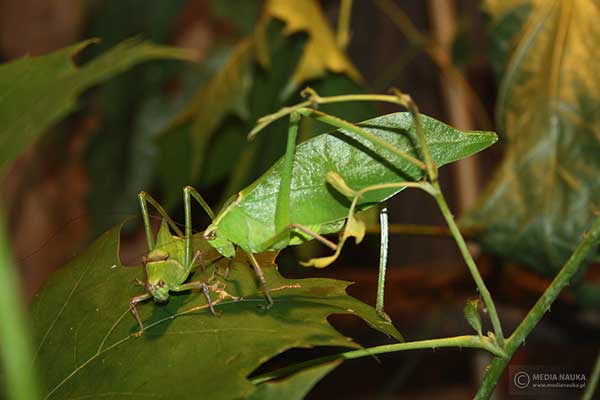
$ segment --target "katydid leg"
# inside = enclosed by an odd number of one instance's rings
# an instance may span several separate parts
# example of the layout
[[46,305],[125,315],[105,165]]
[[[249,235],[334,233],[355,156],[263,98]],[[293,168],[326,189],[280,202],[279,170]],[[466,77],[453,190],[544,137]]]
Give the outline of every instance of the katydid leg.
[[193,281],[175,287],[172,289],[174,292],[178,292],[190,290],[195,289],[200,289],[202,290],[212,314],[216,316],[221,315],[214,308],[213,302],[210,297],[210,291],[207,285],[202,281]]
[[149,299],[152,297],[150,294],[146,293],[135,297],[130,300],[129,307],[131,312],[135,318],[139,325],[140,329],[139,333],[143,332],[144,328],[144,326],[141,320],[137,311],[136,304]]
[[246,252],[247,256],[253,267],[260,283],[263,289],[264,294],[267,299],[268,303],[267,308],[270,308],[274,303],[267,285],[262,269],[254,256],[251,252]]
[[[355,196],[352,196],[352,200],[347,219],[349,221],[356,218],[354,215],[359,200],[365,193],[376,190],[387,189],[392,189],[412,187],[419,188],[431,194],[435,192],[431,184],[424,182],[400,182],[398,183],[388,183],[369,186],[357,191],[353,191]],[[340,240],[336,246],[335,253],[331,256],[320,258],[312,259],[302,264],[306,266],[312,266],[321,268],[329,265],[337,259],[346,241],[349,237],[353,236],[358,238],[357,233],[352,229],[356,229],[356,225],[350,226],[349,222],[347,222],[341,236]]]
[[184,266],[185,270],[189,272],[193,263],[191,253],[192,255],[192,228],[191,205],[191,198],[194,198],[202,207],[213,221],[214,217],[214,213],[208,204],[194,188],[190,186],[186,186],[183,190],[185,221],[185,243]]
[[303,225],[299,224],[290,224],[284,228],[270,239],[263,243],[260,247],[266,248],[270,248],[278,242],[286,238],[292,232],[297,232],[302,233],[318,241],[329,248],[334,251],[337,249],[337,245],[323,236],[315,232],[309,228]]
[[162,206],[153,198],[147,193],[142,191],[138,195],[139,200],[142,213],[147,241],[149,250],[154,250],[154,239],[150,222],[148,208],[148,203],[150,203],[168,223],[178,236],[182,237],[184,235],[176,224],[166,212]]
[[426,165],[422,161],[411,155],[399,149],[377,136],[369,132],[357,125],[321,111],[308,108],[299,108],[296,112],[304,116],[313,118],[319,121],[338,129],[349,131],[358,135],[369,141],[375,145],[388,151],[404,159],[410,163],[423,170],[426,170]]
[[290,114],[290,123],[288,131],[288,135],[286,148],[286,152],[283,159],[283,166],[281,170],[281,178],[277,198],[275,216],[275,231],[281,231],[290,224],[289,217],[290,199],[291,185],[296,144],[301,114],[294,112]]
[[376,311],[379,317],[390,322],[390,319],[384,311],[384,293],[385,279],[388,256],[389,233],[388,222],[388,213],[387,208],[385,205],[381,208],[379,217],[380,219],[380,255],[379,264],[378,285],[377,290]]

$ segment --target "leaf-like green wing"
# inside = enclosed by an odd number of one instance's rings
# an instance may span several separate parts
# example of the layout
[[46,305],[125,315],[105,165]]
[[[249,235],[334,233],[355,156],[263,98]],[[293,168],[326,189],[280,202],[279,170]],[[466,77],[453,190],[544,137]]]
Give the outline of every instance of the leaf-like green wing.
[[[420,180],[423,176],[423,171],[392,153],[375,147],[372,143],[350,132],[334,131],[311,139],[298,145],[294,161],[290,205],[290,222],[307,226],[317,232],[326,233],[338,231],[348,214],[350,202],[327,183],[326,176],[329,171],[337,172],[352,189],[357,190],[376,184]],[[237,205],[217,217],[217,230],[238,245],[255,252],[265,251],[265,243],[276,234],[274,219],[282,164],[281,159],[252,185],[240,192]],[[434,161],[440,166],[471,155],[492,145],[497,139],[495,133],[478,131],[466,132],[457,130],[430,117],[421,115],[424,130]],[[416,157],[420,158],[420,149],[410,113],[395,113],[378,117],[359,124],[366,130],[382,138],[399,149]],[[359,209],[365,209],[398,193],[401,189],[387,189],[367,193],[359,202]],[[294,238],[292,244],[300,243],[300,238]]]
[[73,64],[72,59],[77,53],[95,40],[89,40],[40,57],[27,57],[0,66],[0,171],[17,157],[47,128],[75,109],[77,96],[86,89],[123,71],[137,64],[148,60],[161,58],[190,59],[190,53],[180,49],[155,45],[137,40],[128,40],[110,50],[103,55],[79,68]]
[[[332,346],[359,347],[356,343],[337,332],[326,320],[330,314],[352,314],[358,316],[380,331],[400,339],[400,335],[393,326],[380,320],[373,308],[347,295],[347,282],[328,279],[284,279],[271,264],[272,258],[260,258],[275,304],[269,311],[261,308],[266,302],[258,287],[253,270],[241,257],[208,267],[208,273],[230,268],[227,279],[216,276],[210,283],[214,303],[221,316],[211,314],[201,293],[194,291],[174,295],[167,304],[143,303],[137,306],[147,329],[140,338],[129,336],[139,328],[128,310],[128,301],[143,290],[133,282],[135,278],[143,278],[141,269],[121,266],[118,258],[119,228],[114,228],[103,235],[82,254],[54,274],[34,299],[32,314],[37,352],[35,364],[42,375],[48,399],[115,397],[129,393],[161,399],[188,398],[228,399],[249,397],[258,389],[246,378],[250,373],[270,358],[293,347]],[[197,242],[196,247],[211,249],[207,242]]]
[[[600,4],[591,0],[571,1],[512,1],[515,7],[528,8],[528,18],[519,34],[513,37],[510,56],[505,67],[499,96],[497,113],[499,130],[507,139],[506,156],[477,207],[462,221],[462,225],[483,229],[479,239],[486,248],[507,258],[528,264],[545,274],[552,275],[561,267],[573,250],[593,216],[600,208],[600,87],[597,70],[600,54],[597,43],[600,38]],[[515,15],[516,9],[505,4],[494,13],[495,23],[505,21],[508,14]]]

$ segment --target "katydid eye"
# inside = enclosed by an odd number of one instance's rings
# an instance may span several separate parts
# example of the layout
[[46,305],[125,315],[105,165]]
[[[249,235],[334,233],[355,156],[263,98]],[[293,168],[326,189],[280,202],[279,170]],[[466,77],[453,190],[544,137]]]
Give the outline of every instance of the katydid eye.
[[159,280],[157,283],[157,285],[160,289],[161,288],[164,286],[165,282],[163,280]]

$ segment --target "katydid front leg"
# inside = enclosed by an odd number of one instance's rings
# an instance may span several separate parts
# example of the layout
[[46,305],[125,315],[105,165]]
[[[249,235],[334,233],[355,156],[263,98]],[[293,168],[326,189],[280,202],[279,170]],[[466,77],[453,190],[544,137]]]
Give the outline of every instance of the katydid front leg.
[[137,336],[141,335],[144,330],[144,326],[138,313],[137,309],[136,304],[152,298],[151,294],[146,293],[141,295],[136,296],[130,300],[129,307],[131,312],[138,323],[140,328],[140,329],[136,334]]

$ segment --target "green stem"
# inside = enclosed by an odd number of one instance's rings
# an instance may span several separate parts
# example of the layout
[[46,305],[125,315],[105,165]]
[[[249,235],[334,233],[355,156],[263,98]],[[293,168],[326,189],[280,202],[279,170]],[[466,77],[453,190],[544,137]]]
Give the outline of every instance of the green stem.
[[456,242],[463,257],[487,308],[497,341],[500,346],[503,346],[504,338],[502,329],[495,305],[490,294],[469,251],[466,243],[458,227],[442,193],[441,188],[438,182],[433,182],[432,185],[437,191],[433,195]]
[[600,379],[600,351],[597,356],[596,361],[591,374],[588,381],[583,395],[581,400],[592,400],[594,394],[597,386]]
[[30,344],[30,336],[27,326],[24,307],[21,302],[20,284],[10,252],[4,225],[3,214],[0,218],[0,307],[2,318],[0,325],[0,356],[2,360],[4,385],[7,399],[22,400],[33,400],[40,399],[35,371],[31,364],[33,359]]
[[464,348],[474,348],[486,350],[499,357],[505,356],[502,350],[491,338],[471,335],[464,335],[455,337],[408,342],[395,344],[378,346],[364,349],[355,350],[329,356],[323,357],[297,364],[255,377],[250,381],[254,384],[257,384],[287,375],[303,369],[318,365],[335,360],[346,360],[353,359],[380,354],[419,349],[432,349],[453,347]]
[[352,9],[353,0],[341,0],[339,11],[337,31],[337,43],[340,49],[344,50],[346,49],[350,39],[350,25]]
[[574,252],[548,287],[511,336],[506,342],[504,349],[508,357],[506,358],[495,358],[488,368],[482,383],[476,395],[475,399],[489,399],[493,392],[503,372],[514,354],[525,341],[529,334],[541,319],[564,288],[569,284],[572,277],[576,275],[585,259],[588,254],[600,240],[600,218],[597,218],[589,232],[585,234],[583,239],[579,244]]

